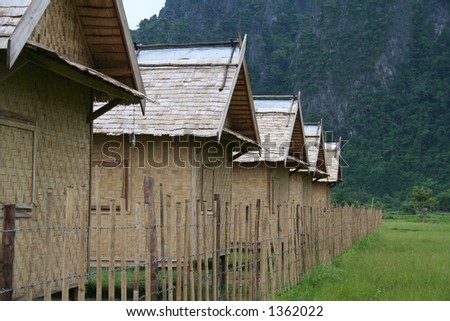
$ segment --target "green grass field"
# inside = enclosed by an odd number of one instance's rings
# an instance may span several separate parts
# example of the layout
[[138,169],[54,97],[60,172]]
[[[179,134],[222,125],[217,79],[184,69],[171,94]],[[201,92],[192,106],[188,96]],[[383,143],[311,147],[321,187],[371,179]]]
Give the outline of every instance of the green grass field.
[[294,288],[279,295],[276,300],[314,300],[357,301],[361,300],[372,301],[376,300],[389,301],[417,301],[450,300],[450,227],[448,217],[442,216],[442,220],[435,218],[424,223],[401,220],[385,220],[382,227],[367,238],[357,243],[344,254],[334,260],[331,264],[319,266],[298,285]]

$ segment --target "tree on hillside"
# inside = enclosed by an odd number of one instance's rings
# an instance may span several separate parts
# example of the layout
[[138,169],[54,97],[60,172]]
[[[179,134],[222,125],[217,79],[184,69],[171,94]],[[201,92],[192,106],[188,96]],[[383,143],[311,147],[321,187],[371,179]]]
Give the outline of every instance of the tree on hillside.
[[445,211],[450,211],[450,189],[447,190],[442,192],[437,195],[436,198],[438,202],[439,205],[438,206],[440,210]]
[[431,188],[424,187],[414,186],[411,191],[410,195],[411,199],[405,206],[415,212],[413,213],[418,215],[422,220],[426,218],[431,210],[436,206],[437,202],[436,198],[432,196],[433,192]]

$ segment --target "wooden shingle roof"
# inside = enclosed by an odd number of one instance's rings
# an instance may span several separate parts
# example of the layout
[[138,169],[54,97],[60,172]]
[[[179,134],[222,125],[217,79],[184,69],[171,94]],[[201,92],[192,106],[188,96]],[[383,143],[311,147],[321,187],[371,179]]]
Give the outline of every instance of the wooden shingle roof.
[[303,130],[303,125],[300,102],[297,96],[255,96],[254,102],[256,110],[256,117],[262,142],[261,143],[262,148],[261,152],[250,152],[237,159],[237,162],[243,163],[264,161],[265,162],[290,162],[307,165],[307,153],[305,147],[305,138]]
[[27,10],[32,0],[22,0],[20,1],[0,1],[0,49],[7,49],[8,45],[8,41],[11,36],[15,30],[21,19]]
[[142,48],[138,54],[138,61],[147,96],[158,102],[147,109],[146,116],[139,115],[135,106],[119,106],[96,120],[94,124],[94,133],[102,133],[110,135],[119,135],[127,133],[176,136],[189,135],[201,137],[220,137],[224,128],[230,129],[255,141],[259,140],[247,71],[244,62],[246,38],[241,42],[236,41],[220,43],[152,46]]
[[[27,45],[39,47],[39,51],[48,50],[48,56],[58,55],[62,60],[78,65],[78,70],[94,70],[99,78],[109,79],[108,82],[112,84],[111,78],[129,87],[126,91],[134,93],[133,89],[144,93],[143,86],[138,67],[135,53],[124,11],[122,0],[78,0],[61,2],[61,4],[75,9],[77,16],[75,20],[80,26],[81,33],[77,36],[85,39],[91,59],[91,63],[82,67],[79,61],[75,61],[72,57],[64,56],[64,52],[58,52],[53,48],[46,47],[39,40],[31,41],[33,32],[40,22],[45,24],[49,22],[44,18],[46,10],[54,9],[51,4],[59,4],[50,0],[0,0],[0,50],[6,50],[6,63],[7,69],[12,69],[17,59]],[[64,32],[64,26],[47,26],[51,30],[58,27]],[[140,103],[143,110],[145,106],[145,100],[141,99]],[[51,37],[44,33],[41,38]],[[144,97],[141,93],[133,97]],[[119,85],[120,90],[124,89],[123,85]],[[4,74],[3,80],[9,75]]]
[[319,182],[332,183],[337,183],[342,182],[341,159],[341,140],[335,142],[325,142],[325,157],[326,165],[329,176],[325,178],[320,179]]
[[307,150],[308,150],[308,156],[310,171],[314,173],[315,177],[319,178],[327,176],[327,169],[325,161],[324,143],[322,123],[320,122],[318,123],[305,123],[304,126]]

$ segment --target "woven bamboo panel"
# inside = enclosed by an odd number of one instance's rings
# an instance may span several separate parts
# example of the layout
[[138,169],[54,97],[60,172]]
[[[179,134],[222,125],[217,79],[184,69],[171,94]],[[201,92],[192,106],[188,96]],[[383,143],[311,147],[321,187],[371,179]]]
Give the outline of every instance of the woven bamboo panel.
[[[307,178],[302,180],[303,186],[303,202],[304,206],[310,207],[312,206],[313,198],[312,179],[307,177]],[[304,175],[302,174],[293,174],[296,175]]]
[[0,137],[2,137],[2,143],[0,147],[0,180],[2,183],[0,186],[0,200],[5,203],[31,203],[32,199],[32,184],[33,152],[33,132],[8,126],[0,125]]
[[[31,219],[18,219],[16,223],[17,228],[31,229],[37,232],[25,231],[16,234],[16,251],[14,267],[14,287],[19,288],[26,284],[40,284],[33,289],[34,293],[42,290],[43,282],[55,278],[60,278],[62,271],[61,261],[62,255],[61,231],[53,229],[47,243],[46,227],[64,226],[65,218],[65,191],[67,186],[71,186],[78,191],[89,186],[89,157],[90,143],[89,126],[86,122],[90,96],[89,90],[82,86],[31,65],[28,65],[12,76],[0,86],[0,105],[7,110],[21,115],[27,119],[33,119],[36,124],[36,183],[35,188],[36,200]],[[22,151],[25,146],[29,155],[31,134],[23,133],[15,138],[16,148],[8,139],[6,145],[2,143],[2,149],[9,149],[1,159],[12,158],[18,145]],[[76,268],[83,255],[79,255],[80,242],[76,240],[66,244],[66,252],[71,254],[68,262]],[[15,160],[18,172],[30,173],[28,157],[21,157]],[[79,219],[80,211],[85,205],[87,210],[87,202],[81,201],[78,195],[73,206],[74,220]],[[29,194],[29,181],[20,185],[21,191],[14,194]],[[25,295],[29,298],[29,288],[14,292],[14,297]],[[12,130],[2,128],[2,139],[10,135]],[[51,252],[45,249],[49,243],[54,244]],[[50,282],[50,287],[59,287],[59,282]],[[53,194],[50,203],[47,196],[50,190]],[[49,263],[53,265],[51,269],[44,266]],[[8,168],[8,175],[12,175]],[[75,272],[68,269],[68,273]]]
[[83,32],[79,23],[78,14],[75,7],[74,1],[70,0],[59,0],[57,1],[51,1],[41,19],[32,34],[30,39],[72,59],[87,66],[93,67],[88,48],[84,36],[80,36]]
[[322,208],[329,208],[331,205],[331,203],[330,188],[328,184],[324,183],[314,182],[316,183],[312,183],[312,206]]
[[289,201],[301,205],[299,206],[303,206],[304,199],[303,196],[303,179],[310,179],[309,175],[299,173],[295,173],[289,177]]
[[[111,142],[115,146],[121,146],[117,151],[116,156],[129,161],[129,180],[128,184],[129,194],[129,207],[127,212],[132,214],[127,217],[127,222],[134,224],[136,203],[143,203],[144,194],[143,183],[145,176],[153,176],[157,187],[156,212],[160,214],[160,204],[159,200],[161,187],[164,203],[169,193],[172,201],[173,212],[165,214],[165,224],[172,227],[166,238],[166,245],[171,242],[175,245],[176,231],[176,215],[175,208],[177,203],[184,204],[187,199],[191,207],[195,209],[195,184],[193,185],[192,175],[196,171],[186,162],[192,157],[189,148],[169,148],[174,142],[174,137],[158,137],[146,135],[137,136],[136,146],[132,147],[124,136],[109,136],[95,134],[94,139],[94,152],[93,159],[97,161],[102,160],[112,161],[111,155],[104,154],[105,149]],[[125,184],[121,169],[104,168],[100,170],[99,184],[101,205],[113,198],[118,202],[123,195],[123,188]],[[101,256],[105,259],[109,258],[108,249],[108,230],[104,230],[102,235]],[[102,227],[111,227],[109,211],[102,211]],[[95,201],[97,193],[94,183],[93,196]],[[135,244],[130,235],[128,244]],[[174,256],[176,252],[167,253],[168,256]],[[91,258],[97,256],[95,249]],[[113,197],[121,194],[117,199]],[[95,244],[95,235],[92,243]],[[94,217],[93,222],[97,222]],[[173,247],[173,252],[177,249]]]
[[243,168],[236,164],[235,163],[233,170],[233,180],[232,197],[234,205],[247,204],[248,200],[264,199],[269,200],[269,194],[268,169],[262,164],[261,164],[254,168]]

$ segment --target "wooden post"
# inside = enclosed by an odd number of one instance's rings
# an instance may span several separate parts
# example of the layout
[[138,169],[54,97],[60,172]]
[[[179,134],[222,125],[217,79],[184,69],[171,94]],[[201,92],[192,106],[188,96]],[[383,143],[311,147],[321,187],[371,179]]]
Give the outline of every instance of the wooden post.
[[65,213],[65,223],[63,247],[63,261],[62,268],[63,266],[62,275],[62,301],[69,301],[69,260],[70,262],[69,256],[71,252],[69,249],[70,243],[70,236],[72,233],[73,207],[73,187],[67,187],[66,190]]
[[229,301],[229,287],[228,266],[229,262],[228,261],[228,256],[230,252],[230,248],[229,243],[230,243],[229,236],[230,229],[229,228],[229,220],[230,212],[229,203],[227,202],[225,206],[225,214],[223,226],[224,226],[225,242],[225,253],[223,257],[222,268],[223,276],[224,288],[225,296],[224,300]]
[[190,299],[191,301],[195,301],[195,286],[194,267],[193,269],[194,263],[194,257],[192,249],[193,249],[192,231],[193,225],[193,216],[192,218],[193,210],[191,206],[189,206],[189,201],[186,201],[186,220],[190,223],[187,225],[188,237],[188,249],[189,267],[188,265],[189,273],[189,283],[190,293],[189,291]]
[[[48,188],[47,192],[46,209],[47,215],[43,215],[43,223],[46,230],[46,235],[45,244],[46,242],[45,253],[44,268],[46,276],[53,277],[53,272],[51,271],[52,267],[52,261],[53,245],[52,232],[49,226],[49,222],[48,218],[53,216],[54,201],[53,194],[53,190]],[[52,283],[48,281],[44,286],[44,301],[51,301],[51,291]]]
[[135,265],[134,269],[133,292],[133,301],[139,301],[139,286],[140,264],[140,255],[141,239],[142,235],[141,230],[142,232],[141,213],[141,203],[136,204],[136,212],[135,223],[136,227],[135,238],[135,260],[134,265]]
[[218,227],[218,219],[217,215],[218,207],[216,196],[215,193],[213,203],[213,209],[212,240],[213,243],[212,252],[212,301],[217,301],[218,295],[218,281],[217,277],[218,271],[218,262],[219,254],[217,251],[218,247],[217,243]]
[[262,213],[261,218],[261,233],[260,240],[261,238],[260,247],[260,283],[259,281],[260,289],[260,295],[259,300],[268,300],[267,281],[267,225],[266,210],[265,212],[263,202],[261,202],[260,209]]
[[[88,255],[89,251],[89,243],[87,232],[88,215],[89,207],[88,197],[89,193],[89,189],[87,186],[83,186],[80,191],[81,195],[80,207],[79,224],[80,229],[79,232],[79,240],[80,256],[78,272],[80,275],[78,279],[78,292],[77,299],[81,301],[85,300],[86,291],[87,275],[89,264],[89,259]],[[46,225],[43,226],[47,227]]]
[[100,182],[99,173],[99,167],[96,166],[94,169],[95,173],[94,175],[95,179],[94,185],[95,187],[95,195],[96,193],[95,202],[96,226],[96,286],[96,301],[102,301],[102,287],[103,289],[102,282],[103,278],[102,277],[102,271],[101,248],[101,241],[102,237],[101,233],[102,229],[101,230],[102,225],[101,214],[100,195],[99,180]]
[[249,250],[251,242],[251,204],[247,206],[246,205],[245,222],[244,226],[245,230],[245,237],[244,235],[245,243],[245,262],[243,272],[243,274],[245,289],[243,300],[251,300],[250,295],[251,284],[250,280],[251,276],[250,269],[250,254]]
[[151,290],[151,300],[157,300],[158,285],[157,280],[158,267],[157,260],[157,248],[156,225],[156,218],[154,198],[154,181],[153,177],[146,176],[144,179],[144,198],[145,204],[147,204],[149,209],[150,241],[150,258]]
[[259,243],[260,243],[259,236],[259,229],[261,214],[261,201],[262,200],[258,199],[256,205],[255,231],[254,232],[255,234],[253,248],[253,292],[252,296],[253,300],[257,300],[258,298],[258,287],[260,286],[259,281],[258,261]]
[[15,241],[15,204],[5,204],[3,211],[3,220],[2,247],[2,252],[0,266],[0,290],[6,289],[6,292],[0,294],[0,301],[8,301],[12,300],[13,290],[12,288],[13,284],[13,265],[14,261]]
[[238,244],[237,246],[238,238],[238,232],[239,214],[235,205],[234,212],[234,218],[233,223],[234,223],[233,244],[233,260],[232,264],[233,268],[232,269],[232,287],[231,300],[234,301],[236,300],[236,282],[237,268]]
[[208,238],[208,224],[206,208],[205,202],[202,202],[203,222],[203,244],[204,258],[205,272],[204,270],[205,278],[205,301],[209,301],[210,299],[210,292],[209,271],[209,251],[210,241],[206,238]]
[[238,284],[238,300],[241,301],[243,300],[243,247],[243,239],[244,241],[243,234],[243,223],[242,214],[241,210],[242,210],[241,204],[239,204],[238,209],[238,216],[239,218],[237,223],[239,224],[238,229],[238,236],[239,246],[238,251],[239,255],[238,260],[238,267],[239,271],[238,276],[239,281]]
[[181,243],[182,245],[181,238],[181,231],[180,233],[181,225],[181,205],[178,201],[176,204],[176,219],[177,223],[176,228],[176,243],[177,241],[176,250],[176,254],[177,252],[176,259],[176,299],[177,301],[181,301],[182,297],[182,263],[181,259],[182,255]]
[[[168,291],[169,291],[168,295],[168,299],[169,301],[173,301],[173,264],[172,259],[174,255],[173,254],[173,248],[172,246],[173,242],[172,235],[173,227],[172,229],[172,224],[168,224],[167,231],[167,233],[169,240],[167,248],[167,252],[169,253],[168,264],[168,282],[169,286]],[[167,195],[166,200],[167,214],[167,216],[170,220],[171,214],[171,195]],[[176,230],[178,229],[177,227]]]
[[267,232],[269,237],[268,252],[268,272],[270,276],[270,295],[272,300],[275,296],[276,290],[276,283],[277,279],[276,272],[276,268],[275,266],[276,262],[273,262],[272,247],[272,243],[273,245],[273,251],[276,257],[276,248],[275,241],[273,237],[271,225],[270,218],[270,213],[271,211],[269,206],[267,217],[268,216],[267,228],[268,230]]
[[127,298],[127,246],[128,244],[127,239],[126,220],[125,216],[126,200],[121,198],[120,206],[121,226],[121,300],[126,302]]
[[[201,244],[201,240],[202,238],[200,236],[202,231],[200,218],[201,210],[201,201],[197,199],[196,208],[196,234],[195,232],[196,238],[196,250],[197,256],[196,254],[197,266],[197,301],[201,301],[202,299],[202,263]],[[206,235],[201,236],[204,238],[205,236]]]
[[217,258],[216,261],[218,265],[216,270],[217,276],[217,299],[219,299],[221,295],[220,293],[222,288],[224,288],[225,278],[224,276],[225,272],[225,256],[220,255],[222,251],[221,244],[221,237],[223,230],[221,226],[222,222],[221,201],[219,194],[214,194],[214,199],[216,203],[216,211],[215,215],[216,219],[216,226],[215,224],[216,231],[215,235],[216,239],[216,244],[215,253]]
[[189,276],[188,272],[189,264],[189,239],[190,241],[189,232],[189,225],[190,225],[188,216],[188,210],[189,212],[187,200],[185,201],[184,214],[184,236],[183,263],[183,300],[186,301],[188,300]]
[[167,289],[166,266],[166,260],[167,262],[165,246],[167,245],[165,244],[166,238],[166,229],[164,217],[164,203],[163,190],[163,186],[164,185],[160,184],[160,213],[161,235],[161,252],[162,264],[161,268],[162,272],[162,295],[163,301],[167,301]]
[[110,230],[109,244],[110,248],[109,249],[109,261],[108,282],[108,301],[115,301],[115,243],[116,219],[116,206],[115,200],[110,200],[109,204],[110,206]]

